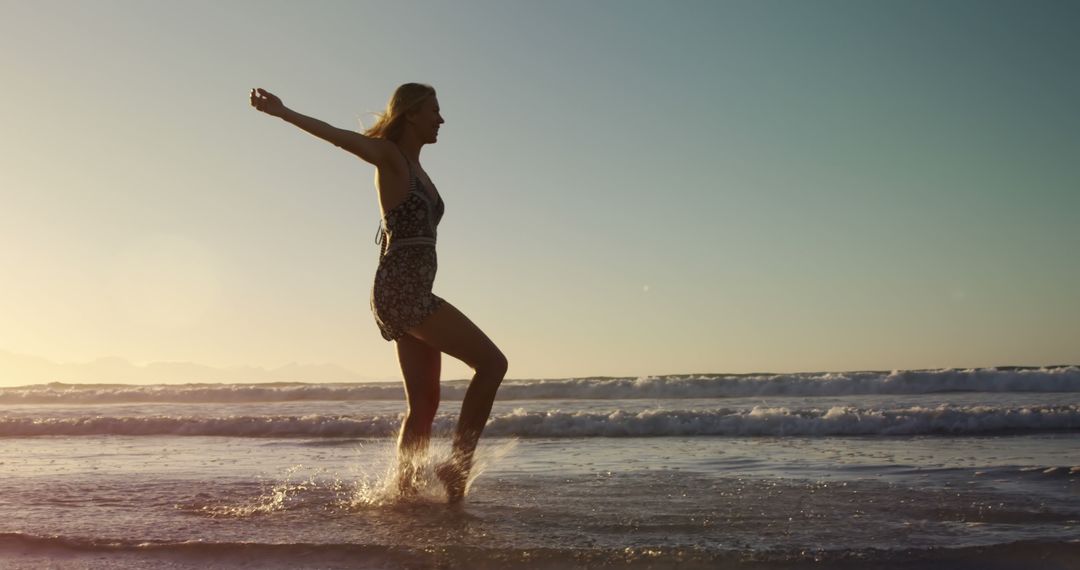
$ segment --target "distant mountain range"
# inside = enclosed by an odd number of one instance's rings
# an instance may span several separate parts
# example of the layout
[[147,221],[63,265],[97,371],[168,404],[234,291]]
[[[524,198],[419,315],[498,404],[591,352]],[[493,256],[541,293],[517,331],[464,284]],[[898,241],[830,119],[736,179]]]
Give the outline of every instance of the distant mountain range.
[[305,364],[291,363],[275,368],[244,366],[219,368],[190,362],[154,362],[139,366],[119,357],[107,357],[84,363],[57,363],[42,357],[18,354],[0,350],[0,386],[13,386],[54,382],[79,383],[160,383],[235,382],[367,382],[386,379],[366,377],[335,364]]

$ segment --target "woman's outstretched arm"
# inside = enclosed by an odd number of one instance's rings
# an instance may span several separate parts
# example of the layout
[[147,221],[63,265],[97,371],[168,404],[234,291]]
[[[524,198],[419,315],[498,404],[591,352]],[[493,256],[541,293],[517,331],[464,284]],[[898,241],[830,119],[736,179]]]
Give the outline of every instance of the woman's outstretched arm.
[[365,136],[356,132],[335,127],[315,118],[303,115],[284,106],[280,98],[261,88],[251,90],[251,104],[255,109],[284,120],[317,137],[327,141],[347,151],[376,166],[383,166],[391,156],[390,142]]

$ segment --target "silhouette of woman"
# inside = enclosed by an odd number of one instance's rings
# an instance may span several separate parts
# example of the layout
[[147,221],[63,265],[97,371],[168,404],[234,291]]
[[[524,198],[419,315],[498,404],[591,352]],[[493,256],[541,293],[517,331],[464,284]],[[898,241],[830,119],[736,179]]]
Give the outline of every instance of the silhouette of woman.
[[376,167],[376,186],[382,214],[378,242],[382,248],[371,297],[371,308],[383,338],[395,341],[407,398],[407,410],[398,441],[399,459],[398,482],[402,494],[415,493],[418,467],[425,456],[440,397],[440,370],[442,352],[467,363],[475,372],[466,392],[453,441],[451,459],[435,467],[436,474],[445,487],[451,504],[463,500],[477,442],[487,421],[498,388],[507,371],[507,359],[494,343],[458,309],[431,292],[436,270],[436,228],[445,209],[441,196],[418,160],[423,145],[436,143],[440,126],[444,123],[433,87],[409,82],[397,88],[376,124],[363,134],[335,127],[287,108],[278,97],[260,88],[251,90],[250,103],[255,109],[280,118],[363,159]]

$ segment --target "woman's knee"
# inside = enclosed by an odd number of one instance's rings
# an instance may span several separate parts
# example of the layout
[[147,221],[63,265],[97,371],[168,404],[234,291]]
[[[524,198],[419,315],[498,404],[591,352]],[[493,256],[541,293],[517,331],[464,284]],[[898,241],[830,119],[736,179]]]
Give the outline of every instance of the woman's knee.
[[490,376],[497,377],[500,381],[505,375],[508,369],[508,361],[505,356],[498,348],[492,347],[491,351],[486,354],[484,359],[480,362],[476,368],[477,372]]

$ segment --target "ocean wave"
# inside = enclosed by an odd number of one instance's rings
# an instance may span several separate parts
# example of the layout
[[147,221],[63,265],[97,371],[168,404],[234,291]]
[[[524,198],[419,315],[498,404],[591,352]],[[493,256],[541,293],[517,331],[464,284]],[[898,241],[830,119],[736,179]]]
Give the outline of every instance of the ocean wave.
[[[885,394],[920,394],[950,392],[1080,392],[1080,366],[1063,366],[1044,368],[999,368],[877,372],[654,376],[635,378],[583,378],[506,381],[499,390],[499,400],[664,399],[689,399],[780,396],[809,397]],[[238,403],[251,402],[400,400],[405,398],[401,385],[392,383],[332,384],[278,383],[269,384],[93,385],[51,383],[39,385],[0,389],[0,404],[27,404],[174,403]],[[467,386],[466,380],[443,382],[442,395],[444,400],[462,400]]]
[[[521,408],[491,417],[484,434],[491,437],[573,437],[746,436],[881,436],[933,434],[942,435],[968,435],[1080,430],[1080,405],[1007,407],[942,405],[935,407],[915,407],[882,409],[841,406],[799,409],[760,407],[744,409],[672,410],[657,409],[638,412],[528,411]],[[301,416],[239,416],[217,417],[176,416],[0,418],[0,437],[113,435],[146,436],[304,437],[319,438],[342,437],[389,437],[396,434],[402,418],[400,414],[352,416],[314,414]],[[450,433],[457,419],[452,415],[439,415],[434,422],[437,433]]]

